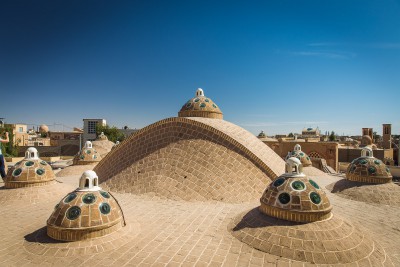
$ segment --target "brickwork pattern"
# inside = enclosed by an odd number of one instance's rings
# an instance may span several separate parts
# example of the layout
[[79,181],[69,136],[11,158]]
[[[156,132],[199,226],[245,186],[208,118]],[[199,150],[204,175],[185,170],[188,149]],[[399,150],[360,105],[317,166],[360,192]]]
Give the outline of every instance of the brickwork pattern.
[[47,232],[50,237],[58,240],[73,241],[98,237],[108,234],[117,230],[124,225],[123,214],[119,205],[111,194],[105,191],[78,191],[76,190],[66,195],[55,207],[53,212],[47,221]]
[[16,164],[13,168],[9,169],[7,175],[5,179],[5,188],[17,188],[24,187],[41,186],[49,183],[54,180],[55,176],[51,167],[47,162],[40,159],[24,159]]
[[178,114],[179,117],[202,117],[216,119],[223,119],[223,115],[221,111],[217,105],[209,98],[204,96],[197,96],[187,101],[182,107]]
[[[54,207],[62,197],[74,188],[79,177],[61,177],[62,183],[33,188],[9,189],[0,189],[0,197],[7,193],[11,197],[0,205],[0,227],[2,231],[0,246],[0,266],[137,266],[141,267],[152,266],[221,266],[226,267],[287,266],[291,267],[328,266],[324,264],[314,264],[277,256],[254,248],[240,241],[228,231],[230,223],[240,214],[257,207],[258,202],[237,204],[222,202],[189,202],[164,199],[151,195],[114,194],[125,214],[127,226],[111,234],[90,240],[71,242],[58,242],[46,237],[45,222]],[[375,205],[344,199],[328,192],[335,213],[345,221],[349,221],[356,229],[360,229],[384,247],[382,254],[386,256],[385,262],[381,265],[374,259],[375,253],[361,261],[344,266],[400,266],[399,242],[400,238],[399,208],[385,205]],[[35,194],[27,194],[22,198],[13,199],[12,196],[23,195],[19,191],[43,190],[51,187],[47,194],[41,194],[39,198],[34,198]],[[330,176],[311,178],[321,186],[337,181],[338,177]],[[31,199],[35,205],[28,205]]]
[[259,250],[278,256],[298,261],[319,264],[348,264],[353,263],[359,266],[382,266],[386,260],[386,253],[382,247],[365,233],[356,228],[355,226],[335,215],[326,220],[304,224],[281,220],[262,214],[257,208],[251,210],[236,217],[230,225],[230,229],[233,235],[243,242]]
[[346,178],[351,181],[355,181],[367,183],[373,183],[377,184],[388,183],[392,182],[392,176],[390,173],[390,169],[380,160],[374,157],[361,157],[352,161],[349,165],[346,172]]
[[102,158],[95,148],[88,148],[84,147],[74,158],[73,163],[74,161],[74,165],[81,165],[92,164],[96,162],[100,162]]
[[400,186],[393,183],[377,184],[366,183],[351,181],[344,179],[339,181],[331,184],[327,186],[328,190],[337,195],[344,198],[363,202],[372,204],[387,205],[393,206],[400,207]]
[[282,219],[299,222],[310,222],[329,218],[332,207],[325,193],[316,182],[305,177],[288,177],[287,175],[283,175],[269,185],[264,192],[260,200],[261,204],[260,209],[265,214]]
[[79,165],[75,165],[69,166],[56,173],[56,177],[62,177],[74,175],[81,175],[84,171],[89,170],[93,170],[97,163],[92,163],[94,164]]
[[155,192],[160,195],[176,199],[193,200],[216,200],[232,202],[238,202],[258,199],[262,191],[271,179],[284,172],[284,161],[277,156],[272,150],[268,150],[255,136],[241,128],[228,122],[221,120],[217,124],[211,123],[217,120],[202,118],[170,118],[151,125],[137,132],[111,151],[94,169],[103,183],[102,186],[111,190],[121,192],[144,193]]

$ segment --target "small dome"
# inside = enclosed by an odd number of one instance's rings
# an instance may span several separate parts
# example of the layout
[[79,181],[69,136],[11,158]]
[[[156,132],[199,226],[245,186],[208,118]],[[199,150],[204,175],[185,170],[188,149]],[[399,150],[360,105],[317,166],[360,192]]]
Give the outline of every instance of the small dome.
[[103,133],[105,132],[100,132],[102,133],[98,136],[97,140],[108,140],[108,137]]
[[49,132],[49,129],[47,125],[43,124],[41,126],[40,124],[39,131],[41,133],[45,133]]
[[371,144],[373,143],[371,137],[368,135],[364,135],[363,137],[362,135],[361,144],[361,145],[365,146],[369,145],[373,145]]
[[266,137],[266,133],[265,135],[264,131],[261,131],[258,136],[258,138],[262,138]]
[[380,160],[374,157],[373,156],[373,150],[368,147],[364,147],[361,152],[361,157],[354,160],[349,165],[346,172],[346,178],[351,181],[380,184],[384,183],[388,183],[392,182],[392,176],[388,167]]
[[319,186],[317,183],[307,177],[302,171],[302,165],[299,159],[294,157],[289,157],[286,162],[286,173],[275,180],[268,186],[260,200],[261,204],[260,211],[270,216],[290,221],[301,222],[309,222],[318,221],[329,218],[331,214],[332,207],[324,191]]
[[74,158],[74,165],[82,165],[95,163],[101,161],[101,156],[93,147],[92,142],[86,140],[85,145],[81,150]]
[[49,164],[45,161],[39,158],[37,149],[33,147],[29,147],[25,153],[25,158],[21,161],[16,163],[13,168],[9,170],[5,179],[5,188],[13,188],[30,187],[43,185],[51,183],[55,178],[54,172]]
[[222,119],[223,115],[221,111],[217,105],[209,98],[204,95],[204,91],[200,88],[196,92],[195,97],[187,101],[182,107],[178,114],[179,117],[202,117],[218,119]]
[[113,196],[108,192],[104,191],[97,185],[98,181],[97,174],[93,171],[85,171],[80,180],[80,186],[74,191],[65,196],[55,207],[53,212],[47,221],[47,234],[53,239],[65,241],[75,241],[93,238],[103,236],[118,230],[125,225],[125,222],[121,208]]
[[296,144],[293,151],[288,153],[287,157],[286,155],[286,160],[290,158],[290,157],[294,157],[300,160],[303,166],[306,167],[311,166],[312,164],[310,157],[304,152],[301,150],[301,146],[298,144]]

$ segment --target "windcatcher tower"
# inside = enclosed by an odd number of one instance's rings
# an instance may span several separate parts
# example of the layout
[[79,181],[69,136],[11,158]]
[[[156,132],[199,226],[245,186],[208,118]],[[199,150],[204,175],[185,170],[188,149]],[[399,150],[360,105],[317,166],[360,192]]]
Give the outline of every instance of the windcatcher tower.
[[391,143],[391,124],[383,124],[383,144],[382,144],[384,149],[390,149],[392,148]]

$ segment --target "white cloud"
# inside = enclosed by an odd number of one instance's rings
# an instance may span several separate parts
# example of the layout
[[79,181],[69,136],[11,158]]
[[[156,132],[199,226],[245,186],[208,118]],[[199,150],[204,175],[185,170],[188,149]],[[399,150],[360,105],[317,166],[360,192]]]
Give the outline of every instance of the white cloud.
[[305,56],[318,57],[322,57],[334,59],[348,59],[353,58],[357,55],[355,53],[345,52],[341,52],[313,51],[295,51],[297,52],[292,52],[290,53],[296,56]]

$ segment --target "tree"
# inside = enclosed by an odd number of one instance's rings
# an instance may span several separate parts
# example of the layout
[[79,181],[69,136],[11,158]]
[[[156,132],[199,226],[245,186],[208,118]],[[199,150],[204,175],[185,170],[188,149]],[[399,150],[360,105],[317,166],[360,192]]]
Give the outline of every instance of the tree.
[[117,127],[113,126],[114,127],[111,127],[107,125],[103,126],[99,124],[97,124],[96,128],[96,132],[97,136],[101,134],[102,131],[106,137],[107,135],[108,140],[113,142],[120,141],[120,142],[124,140],[125,139],[125,135],[120,131],[119,131]]
[[292,132],[288,134],[288,137],[294,137],[293,133]]
[[336,132],[332,131],[329,136],[329,141],[335,141],[336,139],[335,133]]
[[10,125],[5,125],[4,127],[0,128],[0,135],[3,136],[6,131],[9,133],[9,142],[7,143],[0,143],[1,145],[2,154],[6,157],[17,157],[18,155],[19,149],[18,144],[14,144],[14,136],[12,128]]

